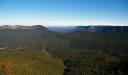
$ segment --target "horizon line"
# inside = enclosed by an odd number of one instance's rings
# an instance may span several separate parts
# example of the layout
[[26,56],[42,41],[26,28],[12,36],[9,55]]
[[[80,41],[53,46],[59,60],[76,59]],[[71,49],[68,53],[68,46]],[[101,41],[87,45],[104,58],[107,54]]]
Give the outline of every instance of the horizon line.
[[33,24],[29,25],[23,24],[0,24],[0,26],[32,26],[39,25],[47,27],[64,27],[77,26],[128,26],[128,25],[115,25],[103,24],[94,24],[82,25],[61,25],[63,24],[57,25],[51,25],[39,24]]

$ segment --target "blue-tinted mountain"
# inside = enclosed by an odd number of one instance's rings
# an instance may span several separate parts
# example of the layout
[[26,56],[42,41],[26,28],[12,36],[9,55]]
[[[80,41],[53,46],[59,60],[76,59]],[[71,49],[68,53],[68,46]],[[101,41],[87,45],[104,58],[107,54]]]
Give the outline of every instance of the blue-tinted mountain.
[[128,26],[77,26],[77,27],[73,29],[73,32],[128,32]]
[[74,28],[76,28],[76,26],[55,26],[53,27],[47,27],[48,29],[55,32],[66,33],[73,32]]

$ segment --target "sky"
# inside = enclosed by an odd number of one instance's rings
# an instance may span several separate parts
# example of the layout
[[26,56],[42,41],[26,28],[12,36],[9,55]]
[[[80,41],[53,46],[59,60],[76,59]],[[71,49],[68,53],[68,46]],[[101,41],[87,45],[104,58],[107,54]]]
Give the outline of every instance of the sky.
[[128,25],[128,0],[0,0],[0,25],[35,25],[39,24],[49,26],[59,25],[60,26],[79,25]]

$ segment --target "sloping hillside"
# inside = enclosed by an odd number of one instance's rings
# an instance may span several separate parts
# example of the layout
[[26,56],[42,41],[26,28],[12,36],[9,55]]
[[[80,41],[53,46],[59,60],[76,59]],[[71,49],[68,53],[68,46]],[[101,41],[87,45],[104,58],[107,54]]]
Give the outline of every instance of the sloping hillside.
[[23,51],[13,50],[14,51],[9,51],[5,50],[7,51],[1,51],[0,54],[0,67],[1,65],[0,70],[0,75],[63,75],[64,70],[64,66],[63,61],[57,58],[53,57],[48,53],[44,51],[35,53],[31,53],[31,54],[27,52]]

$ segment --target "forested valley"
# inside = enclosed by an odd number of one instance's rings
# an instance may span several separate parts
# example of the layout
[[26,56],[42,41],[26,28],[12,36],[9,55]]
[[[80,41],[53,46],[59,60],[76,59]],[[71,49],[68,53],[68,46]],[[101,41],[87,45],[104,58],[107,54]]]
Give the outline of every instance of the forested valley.
[[37,29],[31,29],[23,30],[25,29],[20,29],[10,30],[6,29],[4,30],[0,30],[0,75],[127,75],[128,67],[128,37],[127,32],[81,32],[61,33],[53,32],[49,30]]

